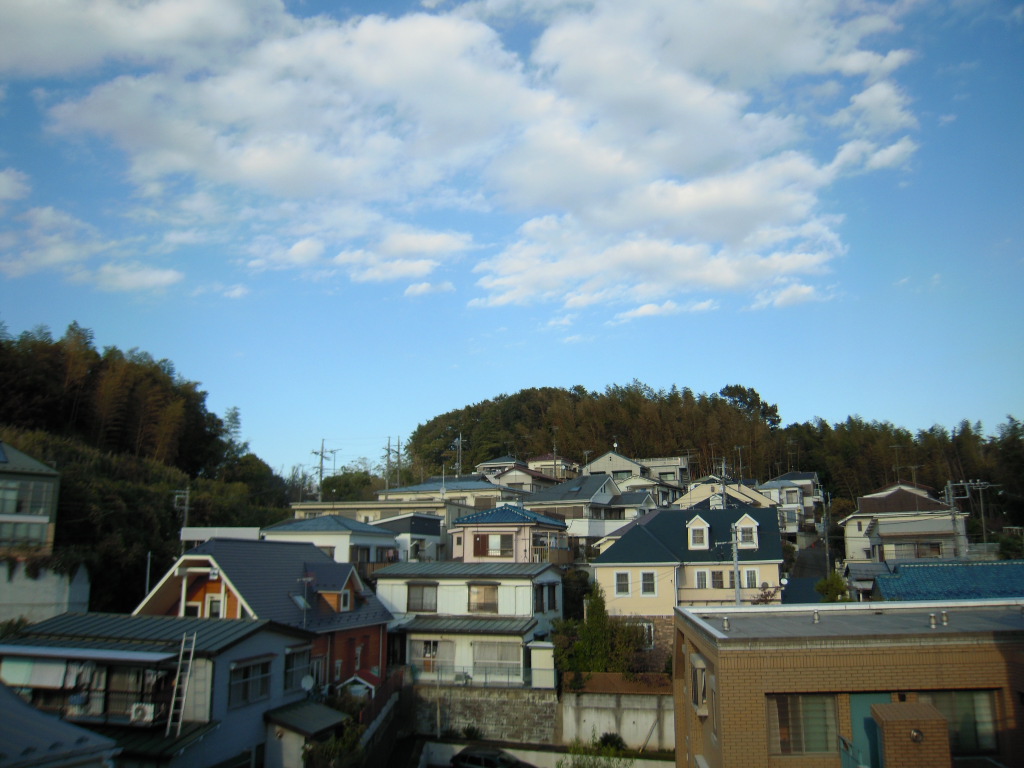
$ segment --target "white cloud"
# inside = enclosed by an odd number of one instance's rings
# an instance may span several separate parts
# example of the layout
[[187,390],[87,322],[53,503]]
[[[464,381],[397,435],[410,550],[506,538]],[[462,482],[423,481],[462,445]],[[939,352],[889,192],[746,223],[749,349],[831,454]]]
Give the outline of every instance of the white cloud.
[[418,283],[408,286],[403,294],[410,297],[427,295],[437,293],[446,293],[455,291],[454,285],[448,281],[437,284],[427,282]]
[[239,299],[247,296],[250,292],[246,286],[238,284],[230,287],[223,291],[222,295],[231,299]]
[[101,290],[113,292],[145,291],[160,290],[181,281],[185,277],[182,272],[172,269],[160,269],[137,263],[109,263],[102,266],[90,277]]
[[836,113],[833,118],[834,123],[847,129],[850,134],[861,136],[878,136],[917,127],[917,120],[909,109],[909,100],[905,93],[891,81],[875,82],[866,89],[850,98],[850,105]]
[[811,301],[821,301],[825,300],[818,289],[812,286],[796,282],[782,284],[766,290],[758,292],[752,305],[752,309],[781,308],[792,306]]
[[28,182],[28,176],[24,173],[12,168],[6,168],[0,171],[0,202],[15,200],[22,198],[28,195],[30,191],[30,186]]
[[46,269],[68,270],[111,247],[111,243],[102,240],[96,229],[89,224],[65,212],[49,206],[30,208],[16,220],[24,226],[20,229],[11,231],[5,253],[0,256],[0,270],[10,277],[19,277]]

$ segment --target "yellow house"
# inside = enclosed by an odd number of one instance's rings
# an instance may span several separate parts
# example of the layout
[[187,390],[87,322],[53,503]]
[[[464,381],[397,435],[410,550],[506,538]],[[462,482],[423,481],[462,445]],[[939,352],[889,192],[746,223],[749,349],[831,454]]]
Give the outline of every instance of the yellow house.
[[731,507],[716,509],[705,508],[689,510],[661,509],[640,518],[621,530],[615,542],[591,563],[596,583],[602,588],[609,615],[631,617],[645,628],[651,653],[649,667],[659,669],[671,650],[673,616],[677,606],[735,605],[778,600],[782,551],[777,515],[774,510],[751,507]]

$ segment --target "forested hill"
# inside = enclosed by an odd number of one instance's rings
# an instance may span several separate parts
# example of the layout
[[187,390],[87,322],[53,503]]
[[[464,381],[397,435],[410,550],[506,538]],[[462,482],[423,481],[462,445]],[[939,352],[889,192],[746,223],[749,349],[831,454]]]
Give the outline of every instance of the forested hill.
[[756,390],[735,384],[713,394],[697,394],[685,387],[657,391],[635,380],[632,384],[608,386],[603,392],[587,391],[584,387],[526,389],[440,415],[419,426],[408,441],[413,474],[440,474],[442,463],[451,473],[459,459],[458,441],[461,437],[461,472],[472,472],[475,464],[507,454],[524,459],[553,452],[579,461],[597,456],[618,444],[618,452],[632,458],[689,455],[699,474],[720,473],[723,456],[730,474],[765,481],[789,470],[816,471],[832,497],[852,499],[895,481],[899,465],[899,476],[941,490],[947,481],[979,478],[1001,486],[986,502],[1019,518],[1024,511],[1024,427],[1010,415],[993,436],[984,436],[980,425],[965,420],[951,429],[938,426],[915,433],[887,422],[867,421],[855,415],[835,425],[821,420],[782,427],[777,406],[763,400]]

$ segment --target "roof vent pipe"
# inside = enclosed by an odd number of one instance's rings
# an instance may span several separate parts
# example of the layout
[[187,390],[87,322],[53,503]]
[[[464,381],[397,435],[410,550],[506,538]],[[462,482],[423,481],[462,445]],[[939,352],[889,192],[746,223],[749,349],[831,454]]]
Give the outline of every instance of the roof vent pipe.
[[943,610],[941,613],[941,622],[943,626],[948,626],[949,622],[949,616],[947,611]]
[[722,627],[723,631],[730,631],[730,621],[728,616],[723,617],[723,622]]
[[819,611],[814,609],[813,614],[813,623],[816,624],[820,622],[820,618]]
[[930,628],[934,629],[937,625],[936,620],[936,613],[929,613],[929,622]]

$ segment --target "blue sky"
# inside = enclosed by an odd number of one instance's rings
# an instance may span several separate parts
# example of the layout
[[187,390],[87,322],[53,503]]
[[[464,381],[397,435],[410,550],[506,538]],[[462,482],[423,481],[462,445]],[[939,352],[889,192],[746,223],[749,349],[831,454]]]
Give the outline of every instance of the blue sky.
[[712,393],[731,383],[752,387],[778,406],[784,423],[858,415],[915,429],[980,420],[989,433],[1024,406],[1024,224],[1024,4],[993,1],[867,3],[823,0],[653,0],[643,3],[537,0],[341,3],[262,0],[7,0],[0,5],[0,319],[14,335],[44,323],[59,337],[72,320],[94,331],[98,347],[137,348],[173,362],[182,377],[201,382],[215,413],[237,405],[251,448],[277,470],[311,463],[323,439],[339,465],[371,457],[437,414],[527,387],[643,383]]

